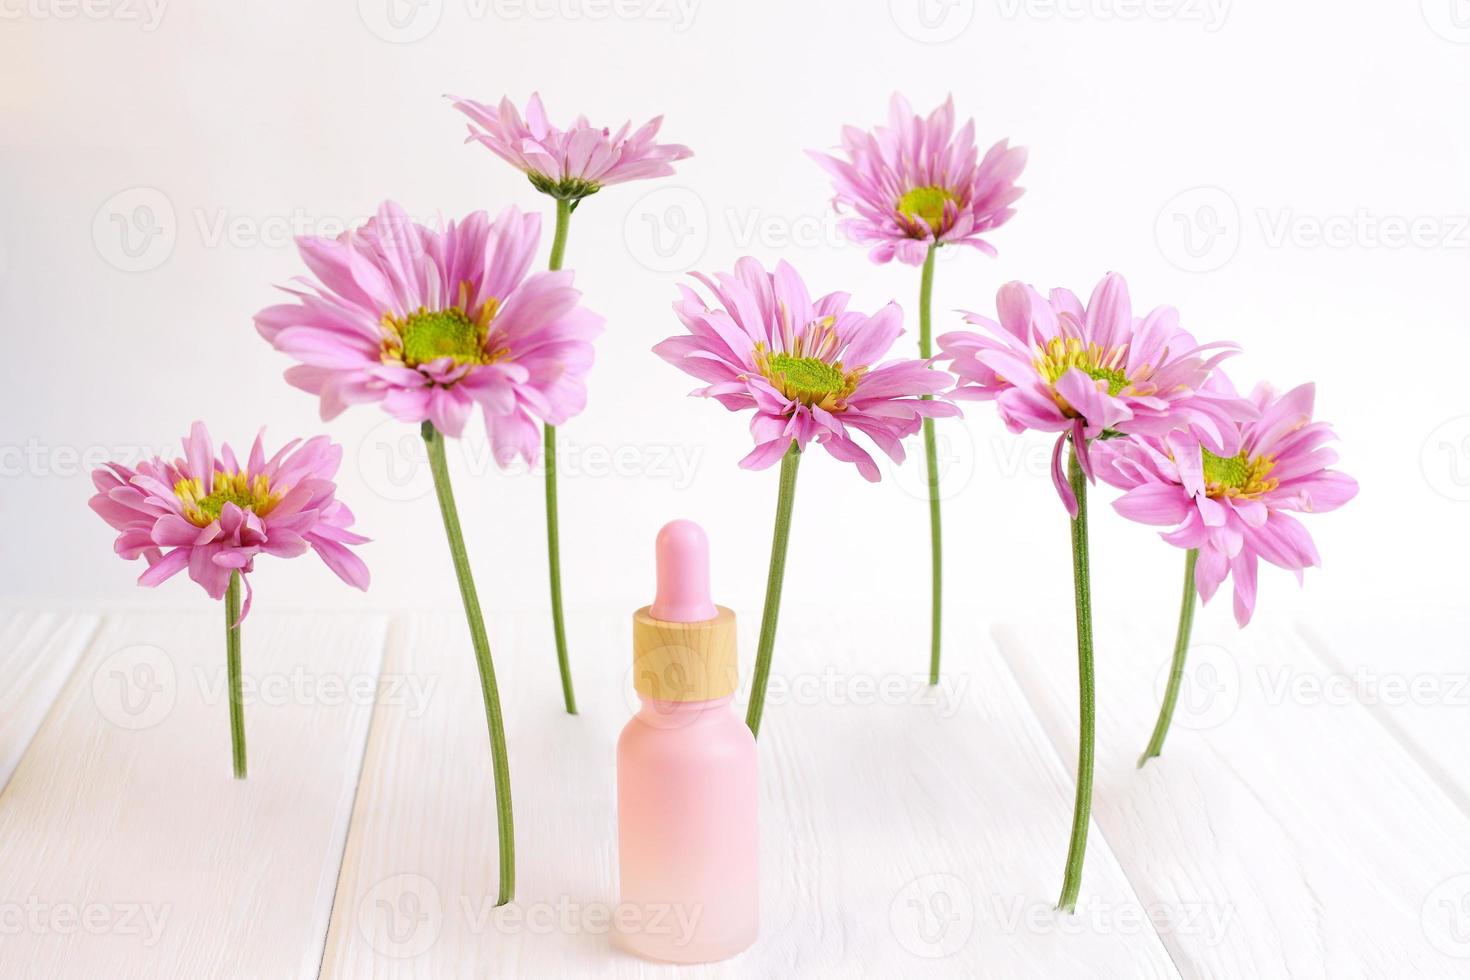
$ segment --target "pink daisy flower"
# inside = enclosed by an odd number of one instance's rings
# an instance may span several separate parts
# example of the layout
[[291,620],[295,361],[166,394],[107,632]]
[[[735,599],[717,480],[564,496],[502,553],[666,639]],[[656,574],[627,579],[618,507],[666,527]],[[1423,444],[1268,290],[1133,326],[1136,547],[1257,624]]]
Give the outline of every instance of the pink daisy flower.
[[1256,602],[1258,558],[1294,572],[1300,583],[1304,568],[1321,565],[1309,531],[1289,512],[1318,513],[1334,510],[1355,497],[1358,487],[1353,478],[1329,468],[1338,458],[1325,444],[1336,437],[1327,423],[1312,421],[1315,387],[1308,383],[1279,396],[1267,385],[1258,386],[1249,399],[1260,414],[1240,427],[1237,452],[1226,456],[1214,452],[1188,431],[1105,442],[1096,447],[1098,473],[1106,482],[1127,491],[1113,506],[1120,514],[1139,523],[1175,527],[1161,537],[1183,549],[1199,549],[1194,582],[1201,599],[1208,601],[1228,576],[1234,581],[1234,615],[1241,627],[1249,622]]
[[926,119],[916,115],[901,94],[892,95],[888,124],[866,132],[850,125],[843,128],[842,147],[847,159],[809,150],[809,155],[832,176],[837,187],[833,206],[854,214],[840,225],[855,243],[872,246],[869,255],[874,262],[884,263],[896,258],[909,265],[922,265],[931,244],[967,244],[993,256],[996,250],[981,237],[1003,224],[1015,213],[1011,206],[1024,192],[1014,185],[1026,162],[1026,150],[999,141],[979,159],[972,119],[955,134],[952,96]]
[[548,120],[538,93],[533,95],[527,105],[524,119],[507,97],[497,107],[467,99],[452,97],[454,107],[470,118],[468,142],[478,142],[527,175],[535,189],[558,199],[576,201],[609,185],[674,174],[672,163],[693,155],[687,146],[654,142],[663,118],[657,116],[630,134],[631,123],[625,122],[616,132],[592,125],[580,114],[566,131],[555,127]]
[[183,444],[184,456],[171,462],[155,457],[133,469],[115,462],[92,472],[97,493],[88,501],[91,508],[119,533],[113,550],[128,561],[142,557],[148,564],[137,583],[153,588],[183,570],[214,599],[224,598],[232,573],[238,571],[248,590],[240,618],[250,611],[249,575],[259,554],[290,558],[312,549],[341,580],[365,591],[370,581],[367,567],[349,548],[370,540],[350,530],[355,517],[335,496],[334,476],[342,459],[342,448],[324,436],[292,441],[267,459],[258,435],[243,466],[228,445],[222,445],[217,458],[204,423],[195,422]]
[[474,406],[483,412],[497,459],[504,465],[517,453],[530,463],[540,451],[538,419],[558,425],[583,409],[586,398],[585,378],[595,356],[591,342],[602,328],[602,318],[580,306],[571,271],[528,273],[538,244],[540,218],[509,208],[493,221],[482,211],[437,230],[414,223],[397,205],[387,201],[363,227],[333,239],[298,237],[299,252],[314,276],[286,289],[298,302],[267,307],[254,317],[259,332],[275,347],[302,362],[284,374],[289,384],[320,396],[322,419],[332,419],[351,404],[377,402],[392,416],[406,422],[429,421],[445,435],[460,436]]
[[900,308],[892,302],[871,316],[845,309],[850,295],[836,291],[813,301],[798,273],[784,261],[769,273],[754,258],[740,258],[732,274],[694,275],[713,295],[716,305],[708,305],[694,290],[682,285],[673,309],[690,334],[661,341],[653,350],[668,362],[710,385],[692,394],[714,398],[731,411],[754,409],[751,428],[757,447],[739,463],[745,469],[764,469],[781,460],[793,443],[803,452],[814,440],[838,460],[854,463],[865,478],[876,482],[881,476],[871,456],[851,436],[860,431],[896,462],[905,458],[901,440],[919,430],[922,418],[958,415],[958,409],[945,401],[926,400],[949,386],[949,376],[919,360],[897,360],[876,364],[902,332]]
[[1209,385],[1216,364],[1239,350],[1227,342],[1199,345],[1179,326],[1177,310],[1161,305],[1141,319],[1134,319],[1126,283],[1120,275],[1110,273],[1097,285],[1086,307],[1067,289],[1055,289],[1045,298],[1030,286],[1015,281],[1002,287],[997,296],[998,321],[976,314],[965,314],[966,321],[983,327],[987,333],[955,332],[939,337],[940,348],[960,380],[951,397],[995,401],[1002,419],[1014,433],[1029,429],[1060,433],[1052,457],[1053,481],[1070,514],[1076,515],[1076,502],[1062,470],[1063,447],[1070,435],[1089,481],[1093,478],[1088,441],[1121,433],[1159,436],[1185,427],[1220,456],[1238,453],[1236,422],[1254,416],[1255,410],[1248,402]]

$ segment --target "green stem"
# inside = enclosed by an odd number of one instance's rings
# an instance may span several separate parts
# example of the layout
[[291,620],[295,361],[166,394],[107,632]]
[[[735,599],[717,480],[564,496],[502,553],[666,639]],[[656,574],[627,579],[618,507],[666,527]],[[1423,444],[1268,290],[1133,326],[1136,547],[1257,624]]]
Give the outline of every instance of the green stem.
[[801,452],[794,441],[782,460],[775,522],[762,621],[758,644],[755,670],[747,712],[746,723],[754,736],[758,737],[775,639],[798,468]]
[[507,753],[502,713],[485,625],[473,579],[447,468],[443,435],[436,430],[431,422],[424,421],[422,430],[437,496],[475,653],[491,746],[496,801],[499,844],[499,893],[497,905],[504,905],[513,898],[515,881],[513,823]]
[[240,609],[240,594],[241,576],[237,569],[231,572],[225,598],[227,664],[233,773],[236,779],[246,779],[247,766],[242,687]]
[[[543,429],[545,472],[545,501],[551,608],[558,665],[565,709],[570,714],[578,714],[571,675],[566,637],[561,585],[556,449],[556,428],[550,424],[544,424]],[[559,199],[556,203],[556,222],[549,267],[553,271],[561,269],[564,256],[571,212],[571,202]]]
[[[933,419],[925,418],[922,423],[923,439],[926,459],[931,539],[931,622],[930,685],[938,684],[940,675],[941,639],[942,567],[942,543],[936,439]],[[927,359],[932,356],[931,319],[931,307],[935,260],[938,244],[930,244],[923,266],[919,302],[919,348],[921,357]]]
[[1087,486],[1077,455],[1077,447],[1072,445],[1069,461],[1069,481],[1077,502],[1077,513],[1071,524],[1075,599],[1076,633],[1079,673],[1080,728],[1077,778],[1073,820],[1062,893],[1057,908],[1068,913],[1074,912],[1080,889],[1091,812],[1095,743],[1095,693],[1086,496]]
[[550,271],[556,271],[562,269],[572,205],[570,201],[557,198],[556,205],[556,221],[549,266]]
[[1199,549],[1189,549],[1186,554],[1184,579],[1179,618],[1169,680],[1156,724],[1145,751],[1139,758],[1137,765],[1141,769],[1148,760],[1159,756],[1168,732],[1182,682],[1196,604],[1195,570]]
[[559,673],[566,712],[574,715],[578,713],[571,674],[566,637],[561,585],[556,455],[556,427],[546,423],[543,427],[544,458],[546,470],[545,481],[545,500],[551,607]]

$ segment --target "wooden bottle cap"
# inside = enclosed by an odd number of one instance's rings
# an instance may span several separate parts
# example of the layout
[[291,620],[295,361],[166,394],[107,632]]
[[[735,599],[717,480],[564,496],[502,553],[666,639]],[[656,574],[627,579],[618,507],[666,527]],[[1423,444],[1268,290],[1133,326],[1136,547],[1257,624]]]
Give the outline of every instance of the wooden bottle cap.
[[659,700],[687,702],[717,699],[732,695],[738,687],[738,668],[735,615],[728,607],[716,606],[717,614],[714,619],[697,622],[674,622],[655,619],[649,614],[650,607],[644,607],[635,612],[633,619],[634,686],[640,696]]

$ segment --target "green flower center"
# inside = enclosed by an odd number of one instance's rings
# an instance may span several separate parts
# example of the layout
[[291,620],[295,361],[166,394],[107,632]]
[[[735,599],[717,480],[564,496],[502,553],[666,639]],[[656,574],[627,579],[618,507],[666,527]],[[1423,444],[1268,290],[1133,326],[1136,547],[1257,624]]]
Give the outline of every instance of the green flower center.
[[898,212],[906,218],[923,220],[931,229],[937,232],[942,226],[946,202],[958,201],[958,196],[938,185],[913,188],[900,197],[898,204]]
[[846,378],[839,365],[832,365],[813,357],[798,357],[783,353],[773,353],[767,362],[771,376],[788,396],[796,398],[808,404],[821,401],[827,397],[840,393],[847,383]]
[[1108,391],[1111,396],[1116,396],[1130,383],[1124,371],[1114,368],[1093,367],[1083,367],[1082,370],[1095,380],[1105,380],[1108,384]]
[[1268,476],[1274,468],[1275,460],[1263,457],[1250,458],[1244,450],[1232,458],[1218,456],[1201,447],[1203,474],[1207,495],[1211,497],[1237,497],[1254,498],[1275,488],[1279,481]]
[[261,516],[268,514],[284,494],[284,488],[272,489],[265,475],[258,475],[251,480],[243,473],[224,473],[216,470],[213,479],[213,489],[208,495],[203,494],[202,481],[196,478],[181,480],[173,488],[182,505],[185,517],[196,526],[204,527],[219,519],[225,505],[230,503]]
[[866,365],[847,370],[837,358],[844,345],[836,330],[836,318],[830,315],[817,318],[798,330],[792,330],[790,312],[781,303],[781,334],[786,350],[773,351],[763,342],[756,342],[752,355],[756,370],[786,398],[830,412],[841,412],[847,408],[846,402],[867,372]]
[[251,507],[255,502],[254,496],[250,492],[231,487],[223,487],[214,491],[200,500],[198,506],[201,512],[211,520],[218,518],[226,503],[232,503],[243,510]]
[[1249,462],[1244,452],[1232,457],[1220,457],[1202,448],[1203,470],[1206,483],[1231,488],[1242,488],[1246,483],[1249,471]]
[[458,364],[478,364],[487,362],[483,338],[479,326],[458,308],[436,311],[421,310],[410,315],[402,323],[399,329],[402,346],[402,359],[406,365],[415,366],[448,356]]

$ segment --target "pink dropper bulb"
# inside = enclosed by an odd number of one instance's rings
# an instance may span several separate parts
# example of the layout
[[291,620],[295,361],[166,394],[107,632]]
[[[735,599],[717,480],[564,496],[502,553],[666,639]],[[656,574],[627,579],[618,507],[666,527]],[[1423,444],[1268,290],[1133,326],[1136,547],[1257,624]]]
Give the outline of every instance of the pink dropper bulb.
[[707,536],[699,525],[689,520],[679,519],[668,523],[659,532],[656,539],[657,590],[648,614],[655,619],[670,622],[701,622],[715,619],[718,612],[711,599],[709,572],[709,548]]

